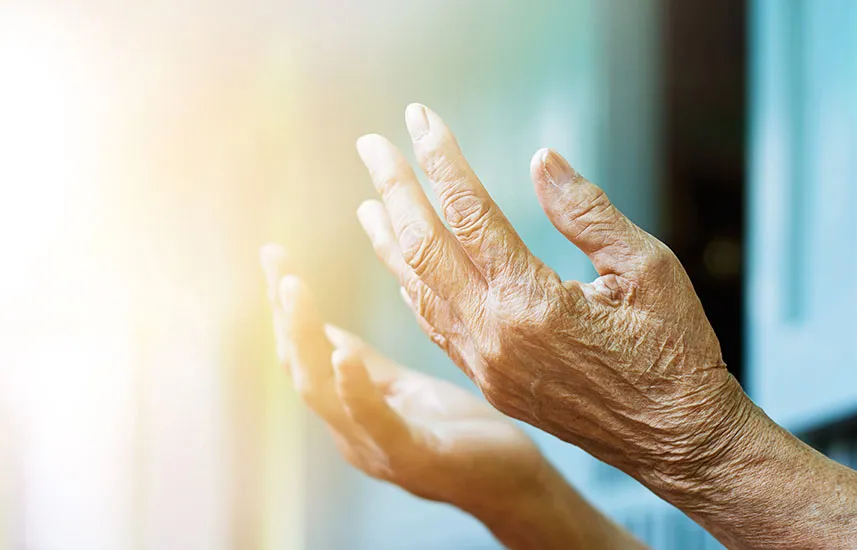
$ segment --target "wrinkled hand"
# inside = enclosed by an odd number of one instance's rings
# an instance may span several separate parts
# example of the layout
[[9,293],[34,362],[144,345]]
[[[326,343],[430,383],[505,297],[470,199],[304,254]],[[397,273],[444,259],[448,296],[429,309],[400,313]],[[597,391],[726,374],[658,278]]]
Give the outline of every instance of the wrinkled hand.
[[669,248],[628,220],[612,205],[602,190],[580,176],[554,151],[543,149],[531,161],[531,174],[541,205],[556,228],[591,259],[600,276],[593,282],[564,281],[529,250],[478,180],[443,121],[428,108],[415,104],[406,109],[406,120],[418,161],[434,187],[447,228],[429,202],[409,164],[397,148],[380,135],[360,137],[356,146],[384,202],[366,201],[357,213],[378,255],[399,280],[422,328],[480,388],[489,402],[499,410],[549,432],[622,469],[651,486],[666,478],[677,481],[708,465],[726,446],[751,405],[724,366],[719,344],[686,273]]
[[549,468],[536,446],[517,426],[478,397],[457,386],[402,367],[380,354],[355,336],[341,329],[321,323],[308,288],[295,276],[286,274],[285,252],[275,244],[262,249],[262,261],[268,280],[280,359],[289,365],[295,384],[305,401],[329,425],[342,455],[354,466],[373,477],[391,482],[420,497],[453,504],[471,512],[482,510],[492,501],[522,498],[543,487],[539,479]]

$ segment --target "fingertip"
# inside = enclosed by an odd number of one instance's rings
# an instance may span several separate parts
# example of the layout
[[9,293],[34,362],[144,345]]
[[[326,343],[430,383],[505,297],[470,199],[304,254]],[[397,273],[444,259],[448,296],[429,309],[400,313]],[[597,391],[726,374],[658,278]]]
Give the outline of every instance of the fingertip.
[[381,202],[375,199],[368,199],[361,202],[357,209],[358,217],[366,213],[373,213],[379,209],[377,208],[383,208]]
[[363,158],[365,153],[370,146],[373,134],[366,134],[361,136],[356,140],[355,145],[357,151],[361,158]]
[[554,184],[568,183],[576,181],[578,174],[564,157],[554,150],[550,149],[546,155],[544,161],[545,170],[548,176]]
[[277,275],[284,272],[286,268],[288,257],[284,247],[276,243],[268,243],[259,248],[259,253],[260,263],[264,271],[269,277]]
[[530,171],[533,181],[538,182],[544,178],[545,171],[544,173],[545,160],[547,156],[551,151],[549,148],[541,148],[532,155],[530,166]]
[[418,102],[411,102],[406,106],[405,113],[407,117],[414,115],[421,115],[429,109],[423,104]]
[[260,259],[262,263],[269,263],[273,261],[277,261],[281,259],[285,259],[285,249],[278,243],[271,242],[265,244],[260,247]]
[[559,187],[565,184],[572,182],[576,179],[577,174],[564,157],[555,151],[549,148],[543,148],[536,152],[533,157],[531,163],[531,174],[535,183],[548,186]]
[[371,133],[362,136],[358,138],[355,145],[359,156],[364,164],[370,169],[377,164],[382,154],[383,147],[388,141],[382,135]]
[[376,225],[383,207],[379,201],[370,199],[362,202],[357,210],[357,216],[359,221],[365,232],[371,235]]
[[418,141],[428,133],[431,127],[428,116],[429,111],[424,105],[417,103],[411,103],[406,107],[405,114],[405,120],[408,131],[413,141]]

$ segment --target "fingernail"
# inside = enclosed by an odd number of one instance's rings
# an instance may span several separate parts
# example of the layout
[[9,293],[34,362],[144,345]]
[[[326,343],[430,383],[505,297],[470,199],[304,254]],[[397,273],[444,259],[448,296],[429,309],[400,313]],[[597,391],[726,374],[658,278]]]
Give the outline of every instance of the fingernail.
[[414,103],[407,106],[405,116],[407,129],[413,141],[417,141],[429,133],[430,127],[425,107],[420,104]]
[[563,157],[551,149],[546,149],[542,161],[542,167],[546,178],[552,185],[556,186],[575,181],[577,174]]

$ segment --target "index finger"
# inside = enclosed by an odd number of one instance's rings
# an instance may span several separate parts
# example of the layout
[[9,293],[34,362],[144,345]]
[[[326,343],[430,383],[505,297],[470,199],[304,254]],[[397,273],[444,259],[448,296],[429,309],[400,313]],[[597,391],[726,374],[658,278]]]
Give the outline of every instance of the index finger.
[[324,326],[320,319],[310,289],[295,275],[287,275],[281,279],[279,286],[280,299],[283,310],[283,334],[287,343],[287,350],[296,387],[305,399],[313,401],[332,388],[333,373],[330,358],[332,347],[324,332]]
[[498,277],[510,273],[527,273],[531,267],[540,263],[529,251],[515,230],[479,180],[462,153],[453,134],[438,115],[421,104],[410,104],[406,110],[406,124],[412,139],[414,152],[421,167],[431,181],[440,202],[442,212],[452,232],[476,267],[480,270],[489,284]]

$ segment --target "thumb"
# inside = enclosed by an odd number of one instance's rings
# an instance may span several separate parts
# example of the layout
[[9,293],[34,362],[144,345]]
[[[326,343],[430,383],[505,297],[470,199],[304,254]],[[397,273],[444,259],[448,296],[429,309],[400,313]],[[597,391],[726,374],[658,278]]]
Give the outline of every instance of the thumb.
[[562,156],[550,149],[542,149],[533,156],[531,163],[531,174],[539,201],[553,225],[569,240],[589,257],[600,275],[625,273],[639,265],[639,258],[646,248],[646,234],[623,215],[609,200],[603,190],[588,181],[577,173]]
[[334,368],[337,391],[349,415],[385,452],[390,453],[400,448],[408,448],[412,438],[412,434],[406,421],[387,402],[383,393],[370,376],[361,358],[339,349],[333,352],[331,360]]

